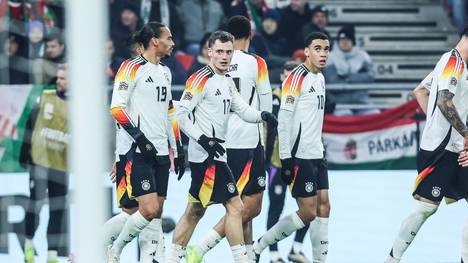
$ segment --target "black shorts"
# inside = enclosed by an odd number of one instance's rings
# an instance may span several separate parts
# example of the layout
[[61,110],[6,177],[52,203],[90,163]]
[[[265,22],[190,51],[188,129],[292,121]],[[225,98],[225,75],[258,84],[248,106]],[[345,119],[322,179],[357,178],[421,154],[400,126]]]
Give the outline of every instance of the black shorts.
[[116,164],[116,179],[117,201],[118,207],[129,208],[133,208],[138,207],[138,203],[136,200],[132,199],[128,196],[127,188],[127,184],[129,184],[130,175],[131,169],[131,162],[127,159],[126,155],[119,155],[119,160]]
[[317,195],[317,190],[329,189],[327,162],[325,159],[306,159],[294,158],[295,166],[295,174],[293,180],[289,186],[291,194],[294,198],[303,197],[309,197]]
[[238,190],[241,195],[251,195],[265,191],[266,179],[264,149],[260,143],[255,149],[227,149],[227,158],[228,166],[232,171]]
[[458,163],[458,153],[451,152],[444,149],[440,150],[430,151],[420,150],[417,157],[418,175],[416,179],[413,196],[417,195],[435,202],[440,202],[445,197],[454,200],[459,200],[464,198],[468,198],[468,168],[461,167]]
[[204,207],[214,203],[224,203],[238,195],[238,193],[235,181],[231,171],[228,166],[227,163],[218,161],[210,161],[206,160],[205,162],[201,163],[190,162],[191,174],[192,179],[189,194],[189,202],[193,203],[197,202],[201,203]]

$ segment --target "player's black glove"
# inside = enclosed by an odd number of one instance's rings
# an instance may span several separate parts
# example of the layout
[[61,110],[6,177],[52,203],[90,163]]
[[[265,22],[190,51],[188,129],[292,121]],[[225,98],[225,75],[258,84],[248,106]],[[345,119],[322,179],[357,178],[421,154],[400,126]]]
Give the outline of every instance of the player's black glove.
[[209,156],[213,156],[217,158],[225,154],[225,149],[219,144],[225,141],[215,138],[209,138],[205,135],[201,135],[197,142],[208,152]]
[[289,158],[281,160],[282,169],[281,167],[281,178],[285,184],[290,185],[294,177],[294,161],[292,158]]
[[275,127],[279,124],[278,123],[277,119],[274,114],[271,113],[266,111],[262,111],[261,114],[261,119],[267,122],[269,126],[270,125],[272,126],[270,127]]
[[183,176],[185,172],[185,155],[182,146],[178,146],[177,152],[178,156],[177,158],[174,158],[174,164],[175,172],[178,176],[177,180],[180,180]]
[[142,154],[145,161],[146,162],[150,164],[153,164],[156,160],[157,151],[154,146],[146,137],[142,132],[140,132],[134,136],[135,142],[140,150],[141,154]]

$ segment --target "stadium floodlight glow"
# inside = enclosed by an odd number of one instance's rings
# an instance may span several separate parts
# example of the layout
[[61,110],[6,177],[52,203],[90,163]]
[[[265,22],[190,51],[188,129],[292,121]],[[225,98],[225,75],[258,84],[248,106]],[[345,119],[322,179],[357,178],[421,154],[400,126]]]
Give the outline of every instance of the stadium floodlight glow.
[[102,176],[105,170],[106,156],[105,140],[106,130],[106,109],[104,96],[106,90],[105,61],[105,44],[108,35],[107,18],[108,20],[107,1],[83,0],[67,0],[66,5],[67,21],[66,25],[70,91],[71,104],[69,110],[70,115],[71,147],[70,159],[71,173],[74,178],[74,215],[72,229],[72,251],[77,262],[103,262],[103,251],[99,251],[102,245],[100,231],[104,222],[104,192]]

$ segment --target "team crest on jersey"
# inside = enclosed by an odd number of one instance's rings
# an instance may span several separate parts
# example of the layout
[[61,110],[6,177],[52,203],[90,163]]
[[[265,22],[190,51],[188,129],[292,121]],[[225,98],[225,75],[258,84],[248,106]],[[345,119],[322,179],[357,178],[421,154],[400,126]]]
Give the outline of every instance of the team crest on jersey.
[[258,184],[260,187],[264,187],[266,183],[265,177],[258,177],[257,181],[258,179]]
[[294,96],[288,95],[286,98],[286,103],[293,104],[295,101],[295,97]]
[[185,92],[183,99],[186,100],[191,101],[193,97],[192,93],[190,92]]
[[153,147],[152,148],[151,144],[146,144],[145,147],[147,151],[151,151]]
[[121,90],[128,90],[128,83],[124,82],[120,82],[119,87],[118,89]]
[[455,77],[451,77],[450,81],[450,85],[455,86],[457,85],[457,79]]
[[311,193],[313,191],[314,187],[312,182],[307,182],[305,185],[305,190],[307,193]]
[[236,189],[234,184],[232,182],[227,184],[227,188],[229,192],[230,193],[234,193]]
[[434,186],[431,193],[433,197],[437,197],[436,198],[440,196],[441,192],[441,188],[436,186]]
[[144,191],[148,191],[149,190],[151,185],[150,184],[149,180],[144,180],[141,182],[142,188]]

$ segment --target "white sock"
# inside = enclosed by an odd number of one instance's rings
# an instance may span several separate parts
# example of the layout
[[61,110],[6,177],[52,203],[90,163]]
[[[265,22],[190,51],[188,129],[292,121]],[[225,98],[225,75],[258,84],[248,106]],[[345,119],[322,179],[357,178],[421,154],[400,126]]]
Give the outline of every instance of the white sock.
[[33,240],[31,239],[27,239],[26,237],[25,241],[24,245],[26,246],[24,247],[34,247]]
[[295,241],[293,243],[292,249],[294,253],[299,254],[301,251],[302,253],[302,248],[303,244],[299,242]]
[[223,238],[213,229],[211,229],[197,242],[196,247],[198,251],[201,255],[205,255],[208,251],[215,247],[221,240]]
[[253,249],[253,244],[251,243],[252,244],[247,244],[245,245],[249,262],[254,262],[256,261],[256,257],[255,253]]
[[103,228],[103,232],[104,250],[102,251],[106,251],[107,247],[113,243],[117,238],[130,215],[125,212],[122,211],[122,212],[116,215],[111,218],[104,224]]
[[427,219],[429,217],[436,212],[438,206],[433,204],[417,201],[416,207],[412,213],[402,222],[399,233],[393,245],[390,255],[391,256],[396,259],[401,259],[403,254],[409,246],[414,239],[420,228]]
[[462,258],[463,262],[468,263],[468,218],[465,222],[464,228],[463,231],[463,235],[462,252]]
[[170,249],[166,263],[179,263],[181,259],[185,257],[186,251],[186,247],[181,246],[176,244],[172,244],[170,248]]
[[279,260],[281,257],[281,256],[278,251],[270,251],[270,260],[273,261]]
[[322,263],[326,262],[328,251],[328,218],[316,217],[314,221],[311,222],[309,232],[310,237],[312,246],[313,254],[313,263]]
[[305,225],[298,215],[295,212],[281,219],[260,238],[259,242],[254,242],[254,249],[255,253],[259,254],[268,246],[278,242],[283,239],[287,237],[297,230],[305,226]]
[[123,248],[129,243],[148,225],[150,221],[146,220],[141,214],[139,210],[132,215],[128,218],[118,237],[114,242],[112,248],[113,252],[120,254]]
[[248,259],[246,248],[244,244],[238,244],[240,245],[231,246],[231,250],[233,255],[234,261],[236,263],[248,263],[249,261],[249,257]]
[[58,252],[55,250],[48,250],[47,255],[47,260],[53,260],[57,259]]
[[139,240],[140,252],[140,263],[153,263],[153,257],[156,261],[161,263],[165,261],[164,248],[164,243],[162,230],[161,219],[159,218],[155,218],[140,232],[138,242]]

